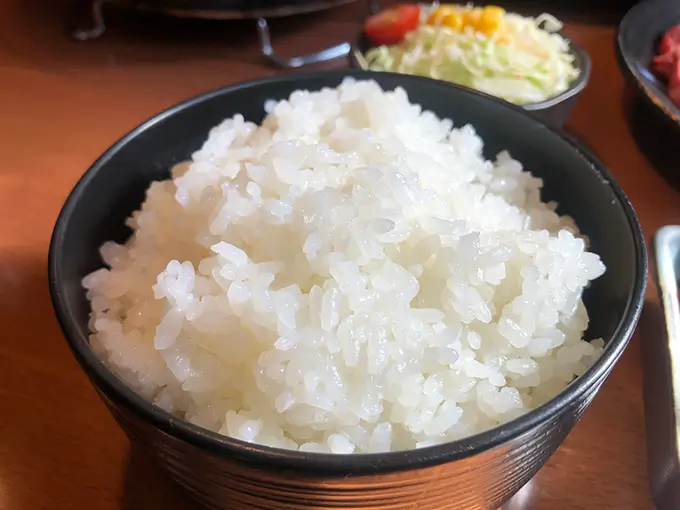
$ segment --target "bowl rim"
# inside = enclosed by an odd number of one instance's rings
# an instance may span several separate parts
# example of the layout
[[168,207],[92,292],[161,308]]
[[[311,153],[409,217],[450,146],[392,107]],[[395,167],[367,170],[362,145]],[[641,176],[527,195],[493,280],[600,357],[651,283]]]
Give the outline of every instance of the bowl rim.
[[[428,78],[393,73],[341,70],[272,76],[226,86],[189,99],[169,108],[145,121],[119,139],[90,166],[73,188],[59,213],[50,242],[48,260],[49,291],[56,316],[66,340],[81,368],[101,395],[116,405],[127,409],[134,415],[164,433],[215,455],[228,457],[248,464],[344,476],[386,473],[428,467],[469,457],[487,451],[527,433],[541,424],[559,416],[566,407],[578,404],[585,394],[598,387],[623,352],[637,324],[644,300],[648,268],[644,236],[630,201],[609,171],[598,158],[569,135],[537,118],[525,110],[508,102],[467,88]],[[623,316],[605,347],[604,352],[590,368],[550,401],[503,425],[456,441],[419,449],[384,453],[343,455],[312,453],[274,448],[248,443],[204,429],[164,411],[139,395],[114,374],[94,352],[89,344],[87,326],[79,323],[61,291],[63,278],[60,269],[64,257],[63,249],[66,227],[77,203],[91,180],[116,153],[130,141],[166,118],[212,98],[264,84],[279,83],[292,83],[304,89],[305,81],[331,77],[338,82],[348,76],[358,79],[372,79],[388,73],[402,80],[427,82],[444,93],[481,96],[528,118],[539,127],[559,136],[586,160],[598,175],[603,185],[611,188],[624,212],[635,246],[635,282],[626,304]]]
[[[643,65],[651,73],[648,63],[643,63],[634,58],[631,49],[628,44],[627,34],[635,32],[637,23],[649,12],[658,12],[656,9],[674,5],[666,0],[646,0],[638,3],[625,14],[618,27],[616,37],[616,54],[619,67],[627,81],[634,85],[644,100],[662,114],[665,119],[680,130],[680,107],[674,105],[666,93],[658,88],[639,68]],[[680,17],[677,22],[680,23]]]
[[[528,111],[539,111],[551,108],[581,93],[589,83],[592,69],[592,60],[586,50],[572,40],[560,34],[565,39],[569,46],[571,54],[575,57],[578,64],[579,74],[566,90],[557,95],[542,101],[532,103],[528,103],[519,105],[495,96],[492,97],[521,108]],[[363,70],[356,56],[357,53],[364,55],[362,42],[366,37],[363,31],[360,31],[356,37],[352,40],[348,57],[350,65],[353,69]],[[438,80],[486,95],[485,93],[471,87],[468,87],[443,80]],[[406,73],[398,73],[396,74],[409,75]],[[386,71],[375,71],[378,72],[388,72]]]

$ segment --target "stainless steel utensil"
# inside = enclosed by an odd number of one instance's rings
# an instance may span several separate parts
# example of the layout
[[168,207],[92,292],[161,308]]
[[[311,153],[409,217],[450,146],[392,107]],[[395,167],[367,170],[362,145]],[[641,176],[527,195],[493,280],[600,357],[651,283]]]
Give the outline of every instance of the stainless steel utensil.
[[680,226],[665,226],[656,233],[653,243],[656,266],[656,280],[663,313],[664,331],[659,335],[651,335],[644,339],[642,353],[644,376],[644,395],[647,441],[649,478],[652,495],[659,510],[675,510],[680,508],[680,434],[678,419],[680,415],[680,303],[678,295],[678,283],[680,276]]

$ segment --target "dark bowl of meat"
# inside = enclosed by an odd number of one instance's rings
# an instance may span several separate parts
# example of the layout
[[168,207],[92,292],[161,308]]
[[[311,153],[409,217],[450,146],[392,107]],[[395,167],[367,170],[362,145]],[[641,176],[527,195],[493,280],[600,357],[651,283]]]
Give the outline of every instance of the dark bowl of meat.
[[[617,55],[620,67],[632,93],[632,100],[627,104],[631,129],[641,149],[652,163],[666,175],[675,159],[672,140],[680,141],[680,4],[665,0],[649,0],[638,4],[627,13],[620,24],[617,37]],[[671,180],[672,174],[666,176]]]

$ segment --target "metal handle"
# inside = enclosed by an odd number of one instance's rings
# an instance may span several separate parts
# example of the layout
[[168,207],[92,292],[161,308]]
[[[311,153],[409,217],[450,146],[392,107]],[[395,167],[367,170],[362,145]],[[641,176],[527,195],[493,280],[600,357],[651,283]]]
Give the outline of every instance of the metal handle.
[[[317,63],[324,62],[347,56],[351,49],[351,43],[345,42],[310,54],[286,58],[281,56],[272,48],[271,39],[268,23],[264,18],[257,19],[257,29],[259,41],[262,53],[269,61],[279,67],[288,69],[293,68],[297,68]],[[368,9],[369,15],[379,12],[380,8],[380,4],[379,0],[368,0]]]
[[69,36],[74,40],[83,41],[95,39],[101,36],[106,29],[103,16],[103,6],[111,0],[80,0],[74,4],[70,16]]
[[268,24],[264,18],[257,19],[257,26],[258,36],[262,53],[269,60],[276,65],[283,68],[297,68],[316,63],[323,62],[346,56],[347,56],[350,50],[350,44],[346,42],[306,55],[287,58],[282,57],[276,53],[271,44],[271,39]]

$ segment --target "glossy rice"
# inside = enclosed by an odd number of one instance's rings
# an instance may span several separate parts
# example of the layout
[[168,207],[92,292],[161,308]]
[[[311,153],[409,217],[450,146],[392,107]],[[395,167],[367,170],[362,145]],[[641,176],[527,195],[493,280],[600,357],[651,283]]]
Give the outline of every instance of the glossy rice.
[[237,115],[216,126],[189,163],[174,167],[171,179],[150,184],[144,204],[127,222],[134,233],[124,246],[109,241],[100,248],[106,266],[83,279],[91,305],[91,341],[98,354],[125,381],[151,402],[200,426],[247,442],[311,452],[353,453],[413,449],[455,440],[502,424],[549,400],[589,367],[602,351],[602,339],[584,340],[589,318],[581,298],[586,286],[606,270],[598,255],[589,252],[571,218],[555,213],[556,204],[540,201],[541,182],[504,151],[489,161],[482,156],[483,142],[470,125],[456,127],[411,103],[403,89],[385,92],[374,82],[346,80],[337,89],[294,92],[288,100],[264,104],[267,115],[260,127]]

